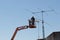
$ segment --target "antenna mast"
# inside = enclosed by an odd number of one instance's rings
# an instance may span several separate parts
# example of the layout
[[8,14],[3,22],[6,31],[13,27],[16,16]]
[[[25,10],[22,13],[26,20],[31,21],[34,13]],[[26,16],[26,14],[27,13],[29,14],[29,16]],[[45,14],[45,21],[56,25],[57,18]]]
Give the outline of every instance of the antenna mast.
[[[43,18],[44,14],[43,13],[46,12],[54,11],[55,10],[50,10],[46,11],[42,10],[43,11],[37,12],[35,13],[42,13],[42,26],[42,30],[43,40],[45,40],[45,33],[44,22],[44,16]],[[38,40],[40,40],[39,38]]]
[[40,11],[42,12],[42,30],[43,36],[43,40],[45,40],[45,35],[44,26],[44,22],[43,15],[44,11]]

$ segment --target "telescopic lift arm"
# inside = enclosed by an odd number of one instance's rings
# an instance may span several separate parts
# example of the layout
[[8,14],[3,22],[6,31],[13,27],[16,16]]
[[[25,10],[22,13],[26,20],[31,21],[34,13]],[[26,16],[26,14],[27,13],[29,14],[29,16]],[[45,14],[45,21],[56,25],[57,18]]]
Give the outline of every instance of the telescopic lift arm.
[[20,26],[22,27],[17,27],[11,39],[11,40],[15,40],[14,39],[18,31],[25,29],[29,28],[27,27],[29,26]]

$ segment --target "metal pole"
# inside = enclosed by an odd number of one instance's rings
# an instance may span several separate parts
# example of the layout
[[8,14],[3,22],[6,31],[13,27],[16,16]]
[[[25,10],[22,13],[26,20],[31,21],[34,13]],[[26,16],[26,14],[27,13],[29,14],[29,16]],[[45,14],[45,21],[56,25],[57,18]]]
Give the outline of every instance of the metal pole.
[[41,11],[42,13],[42,28],[43,40],[45,40],[45,36],[44,25],[43,13],[45,11]]

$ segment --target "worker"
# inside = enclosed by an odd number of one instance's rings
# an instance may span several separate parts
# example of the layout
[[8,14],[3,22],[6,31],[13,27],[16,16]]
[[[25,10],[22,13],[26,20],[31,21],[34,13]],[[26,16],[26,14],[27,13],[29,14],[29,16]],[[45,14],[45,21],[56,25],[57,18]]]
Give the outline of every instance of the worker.
[[29,19],[29,27],[32,28],[36,28],[35,24],[35,20],[34,15],[31,19],[30,21]]

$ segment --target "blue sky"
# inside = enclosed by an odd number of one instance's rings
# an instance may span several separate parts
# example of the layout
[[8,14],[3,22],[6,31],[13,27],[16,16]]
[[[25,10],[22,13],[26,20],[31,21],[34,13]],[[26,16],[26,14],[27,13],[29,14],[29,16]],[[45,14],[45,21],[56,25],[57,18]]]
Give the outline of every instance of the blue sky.
[[[55,31],[60,31],[60,7],[59,3],[60,5],[60,0],[0,0],[0,40],[10,40],[13,34],[13,32],[14,32],[16,27],[21,26],[28,25],[28,19],[29,19],[33,16],[32,12],[29,12],[28,10],[35,11],[33,12],[37,11],[46,10],[44,11],[49,10],[55,9],[54,10],[56,11],[48,12],[44,13],[44,19],[46,23],[47,21],[48,24],[45,23],[45,33],[46,37],[50,34]],[[28,29],[19,31],[16,36],[15,39],[16,40],[37,40],[38,38],[38,25],[37,28],[33,29]],[[41,22],[38,24],[40,24],[39,27],[39,35],[41,39],[42,37],[42,31]],[[37,19],[41,19],[41,12],[40,14],[36,14],[34,15]],[[25,9],[29,9],[27,10]],[[39,8],[39,9],[38,10],[38,8]],[[51,25],[48,25],[49,24]]]

